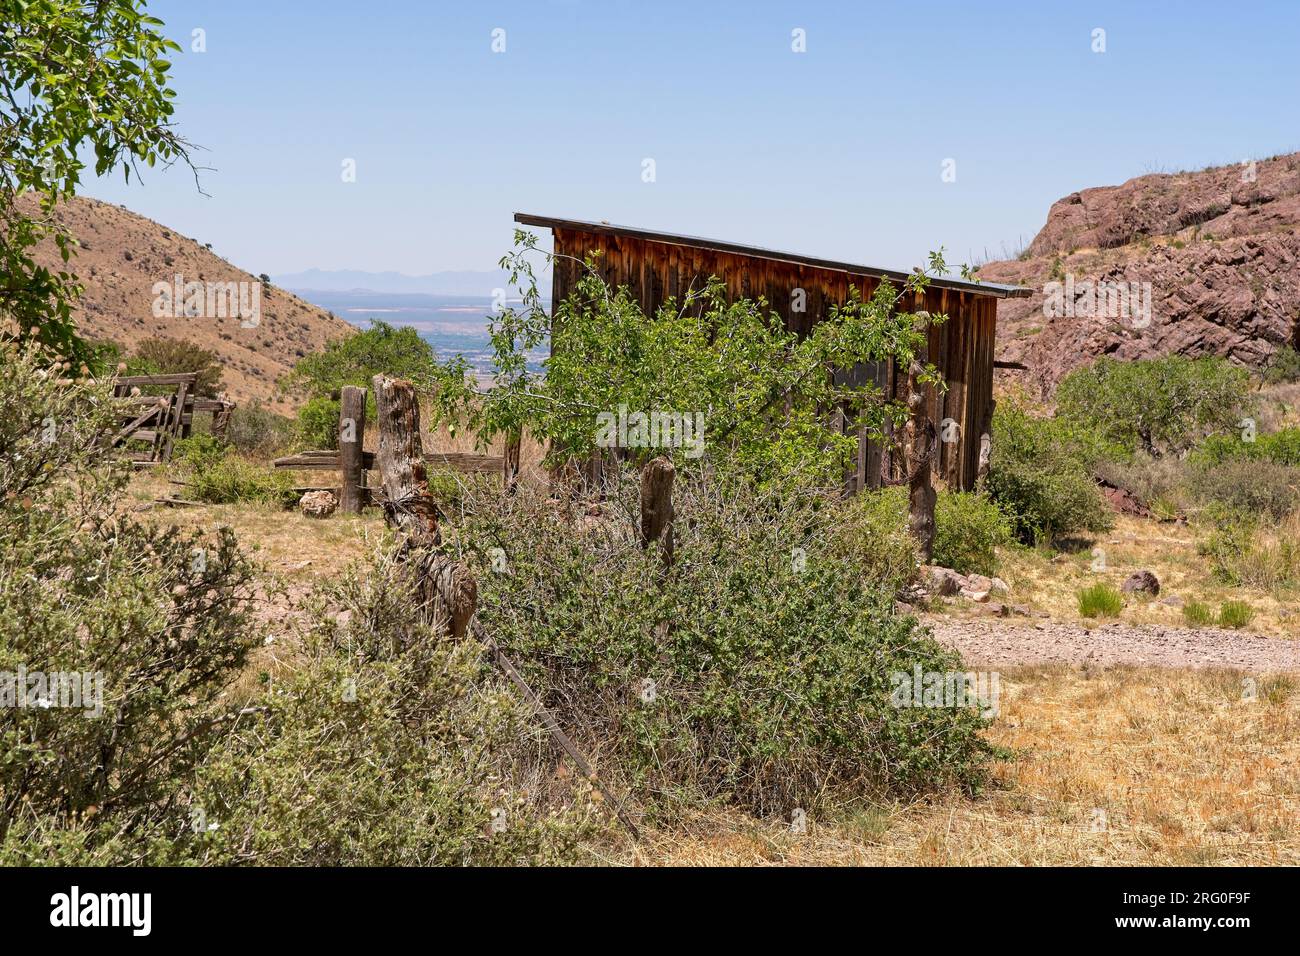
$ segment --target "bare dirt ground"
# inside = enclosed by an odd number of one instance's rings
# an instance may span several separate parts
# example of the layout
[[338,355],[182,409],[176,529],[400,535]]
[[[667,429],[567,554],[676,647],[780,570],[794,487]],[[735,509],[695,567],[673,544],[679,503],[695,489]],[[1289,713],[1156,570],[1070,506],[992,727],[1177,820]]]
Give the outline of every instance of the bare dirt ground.
[[1195,629],[1143,624],[1106,623],[1089,627],[1069,622],[1043,621],[1032,623],[934,618],[927,621],[939,642],[960,652],[964,660],[972,666],[1012,666],[1054,664],[1107,667],[1118,665],[1149,666],[1169,668],[1229,668],[1258,673],[1300,671],[1300,640],[1266,636],[1221,629]]

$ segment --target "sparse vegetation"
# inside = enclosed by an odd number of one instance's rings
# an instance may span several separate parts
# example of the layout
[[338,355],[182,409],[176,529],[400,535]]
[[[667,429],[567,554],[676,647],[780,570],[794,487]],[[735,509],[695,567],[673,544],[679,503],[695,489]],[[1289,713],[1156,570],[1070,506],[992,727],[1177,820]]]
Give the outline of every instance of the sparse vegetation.
[[1188,625],[1194,627],[1207,627],[1213,625],[1216,619],[1215,611],[1208,605],[1202,602],[1193,600],[1186,603],[1182,609],[1183,618]]
[[1243,601],[1230,600],[1221,604],[1218,616],[1218,622],[1220,626],[1229,628],[1238,629],[1247,627],[1254,618],[1255,613],[1249,604]]

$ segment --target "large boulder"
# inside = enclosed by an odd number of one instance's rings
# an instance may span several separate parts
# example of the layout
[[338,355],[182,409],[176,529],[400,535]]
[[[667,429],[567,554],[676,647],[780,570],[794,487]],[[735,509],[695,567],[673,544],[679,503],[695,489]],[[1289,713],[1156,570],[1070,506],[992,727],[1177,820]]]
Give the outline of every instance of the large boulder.
[[1160,586],[1158,579],[1154,573],[1148,570],[1133,572],[1123,583],[1120,589],[1125,593],[1133,593],[1154,596],[1159,594]]
[[298,505],[300,512],[307,517],[316,518],[326,518],[334,514],[339,502],[333,493],[323,490],[306,492],[300,499]]

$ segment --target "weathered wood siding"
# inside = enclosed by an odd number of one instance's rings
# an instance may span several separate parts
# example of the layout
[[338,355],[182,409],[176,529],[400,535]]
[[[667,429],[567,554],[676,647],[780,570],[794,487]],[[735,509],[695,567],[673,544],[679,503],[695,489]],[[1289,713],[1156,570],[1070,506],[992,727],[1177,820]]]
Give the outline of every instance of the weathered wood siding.
[[[648,314],[670,299],[680,301],[689,290],[703,288],[711,275],[721,279],[730,298],[764,299],[792,331],[805,333],[833,307],[848,300],[851,284],[866,298],[872,294],[880,277],[759,257],[619,235],[554,228],[553,306],[559,306],[574,290],[587,256],[599,252],[595,267],[610,286],[626,286]],[[948,316],[948,322],[930,328],[930,358],[948,383],[943,396],[931,389],[930,412],[939,429],[946,418],[956,422],[954,441],[942,442],[934,463],[935,478],[950,488],[968,490],[974,486],[981,434],[991,418],[996,297],[932,286],[916,308]],[[856,488],[879,486],[883,475],[887,480],[901,478],[901,465],[874,443],[862,442],[850,485]],[[891,368],[875,368],[850,374],[854,379],[864,374],[898,397],[905,388],[906,376]],[[804,291],[804,311],[793,309],[796,288]]]

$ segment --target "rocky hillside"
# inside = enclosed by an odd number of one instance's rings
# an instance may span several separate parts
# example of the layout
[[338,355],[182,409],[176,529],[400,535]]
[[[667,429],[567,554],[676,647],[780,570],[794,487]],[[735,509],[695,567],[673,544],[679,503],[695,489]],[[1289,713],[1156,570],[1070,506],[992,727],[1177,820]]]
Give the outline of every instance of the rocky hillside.
[[[143,337],[164,336],[187,339],[218,354],[224,363],[223,390],[236,403],[259,398],[281,411],[288,411],[294,402],[276,394],[276,382],[298,359],[353,331],[349,324],[279,288],[261,286],[258,277],[242,271],[195,240],[120,207],[81,196],[60,206],[55,216],[81,244],[80,253],[68,264],[86,288],[77,313],[82,335],[95,340],[112,340],[128,350]],[[245,283],[246,303],[256,301],[258,314],[255,327],[242,312],[222,316],[204,306],[189,316],[181,305],[161,317],[155,317],[156,283],[174,285],[178,274],[184,283]],[[37,260],[51,268],[62,267],[52,246],[42,249]]]
[[[1053,204],[1046,224],[1018,260],[986,263],[977,274],[987,281],[1025,284],[1035,289],[1033,297],[1000,301],[998,316],[998,358],[1027,363],[1027,378],[1046,394],[1070,370],[1105,354],[1129,360],[1171,354],[1224,356],[1249,367],[1260,366],[1282,344],[1300,345],[1300,152],[1253,163],[1188,173],[1145,175],[1116,186],[1085,189]],[[1150,314],[1139,308],[1091,308],[1086,283],[1119,282],[1141,297],[1150,292]]]

